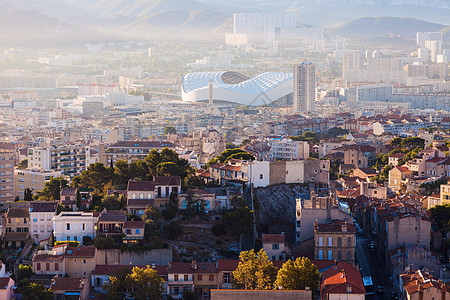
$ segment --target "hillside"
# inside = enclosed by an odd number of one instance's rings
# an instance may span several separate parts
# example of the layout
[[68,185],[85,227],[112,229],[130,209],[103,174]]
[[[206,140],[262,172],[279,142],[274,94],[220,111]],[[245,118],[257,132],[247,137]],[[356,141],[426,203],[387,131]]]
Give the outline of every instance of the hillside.
[[418,31],[438,31],[446,27],[445,25],[433,23],[411,18],[381,17],[374,18],[372,17],[363,17],[337,27],[328,31],[328,34],[333,35],[338,35],[344,37],[359,39],[365,39],[377,37],[384,37],[393,34],[399,35],[401,37],[407,39],[414,39]]

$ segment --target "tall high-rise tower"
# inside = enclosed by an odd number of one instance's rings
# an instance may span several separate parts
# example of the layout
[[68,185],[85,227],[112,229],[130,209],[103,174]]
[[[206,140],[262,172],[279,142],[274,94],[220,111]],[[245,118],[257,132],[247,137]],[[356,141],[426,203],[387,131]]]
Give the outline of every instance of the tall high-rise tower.
[[303,63],[299,64],[295,64],[293,73],[294,73],[293,79],[294,81],[293,104],[294,112],[310,112],[315,110],[316,89],[315,84],[315,65],[311,63]]

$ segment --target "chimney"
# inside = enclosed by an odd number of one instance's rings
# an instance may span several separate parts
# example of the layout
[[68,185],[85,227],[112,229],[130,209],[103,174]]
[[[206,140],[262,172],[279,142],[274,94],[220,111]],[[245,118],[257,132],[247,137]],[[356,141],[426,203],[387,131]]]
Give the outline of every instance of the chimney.
[[423,285],[423,284],[420,280],[419,282],[419,300],[424,300]]
[[193,260],[192,263],[192,269],[197,270],[197,264],[196,260]]

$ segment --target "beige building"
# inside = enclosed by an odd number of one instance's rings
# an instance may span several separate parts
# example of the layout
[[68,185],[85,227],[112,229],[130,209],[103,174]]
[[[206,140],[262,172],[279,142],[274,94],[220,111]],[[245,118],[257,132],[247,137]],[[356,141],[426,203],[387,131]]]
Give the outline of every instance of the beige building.
[[316,223],[314,226],[314,260],[329,260],[346,261],[352,264],[355,260],[355,251],[356,239],[355,235],[356,231],[353,225],[341,220],[334,220],[324,223]]
[[419,271],[409,273],[400,275],[400,285],[401,299],[414,300],[423,300],[428,299],[441,300],[450,299],[450,291],[443,282],[424,272],[419,270]]
[[67,247],[65,254],[65,264],[66,274],[71,277],[81,276],[89,278],[93,269],[95,269],[96,263],[96,248],[93,246],[86,246],[84,247]]
[[0,149],[0,203],[14,202],[14,150]]
[[285,235],[283,234],[263,234],[262,237],[262,242],[263,248],[267,255],[269,259],[274,260],[286,260],[287,251]]
[[33,201],[30,205],[30,211],[29,209],[30,219],[30,233],[34,242],[38,243],[44,240],[46,240],[51,236],[53,229],[53,217],[55,216],[57,208],[57,202],[45,201]]
[[44,187],[46,182],[49,182],[51,178],[56,178],[61,176],[61,171],[52,171],[40,169],[16,169],[14,172],[14,182],[15,190],[14,196],[16,197],[18,196],[20,200],[24,200],[24,192],[27,188],[31,190],[34,195],[36,192],[41,191]]
[[401,184],[408,178],[412,178],[412,171],[407,168],[408,167],[402,166],[397,166],[390,170],[389,173],[389,188],[396,190],[400,188]]
[[441,185],[440,190],[440,205],[445,204],[446,204],[450,203],[450,183],[446,184]]
[[29,217],[29,213],[28,208],[9,208],[6,215],[5,223],[3,227],[4,232],[3,235],[3,239],[5,248],[16,249],[24,247],[28,240],[29,236],[30,222]]
[[51,288],[54,294],[55,299],[68,299],[65,295],[71,295],[75,298],[72,299],[78,299],[83,300],[88,299],[89,295],[89,282],[86,277],[55,277],[52,281]]

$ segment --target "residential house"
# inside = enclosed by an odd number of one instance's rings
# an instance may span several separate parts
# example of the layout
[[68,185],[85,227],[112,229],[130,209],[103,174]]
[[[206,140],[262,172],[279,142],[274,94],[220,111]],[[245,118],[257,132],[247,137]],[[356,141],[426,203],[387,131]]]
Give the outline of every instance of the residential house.
[[30,227],[29,212],[28,208],[22,207],[24,208],[9,208],[6,214],[5,223],[3,228],[4,232],[3,237],[4,246],[9,249],[16,250],[14,249],[24,248],[28,240],[30,235],[29,231]]
[[176,299],[182,299],[183,291],[194,291],[194,281],[195,265],[193,261],[193,263],[181,262],[172,262],[168,264],[167,274],[168,272],[167,290],[167,294]]
[[389,188],[394,190],[398,190],[400,187],[402,183],[404,183],[407,178],[412,178],[412,171],[410,170],[405,166],[395,166],[394,168],[389,171]]
[[323,272],[323,277],[321,285],[321,300],[336,299],[359,299],[364,300],[366,291],[363,282],[360,271],[356,269],[353,265],[347,262],[340,261],[330,268]]
[[14,288],[15,284],[14,280],[10,277],[0,277],[0,299],[8,300],[15,299],[14,294]]
[[446,204],[446,203],[450,203],[450,182],[447,184],[442,184],[440,187],[440,201],[439,205]]
[[388,164],[393,166],[397,166],[400,160],[404,158],[405,156],[405,154],[401,153],[394,153],[396,154],[389,155],[388,160]]
[[401,274],[399,279],[400,285],[400,291],[401,299],[414,300],[431,299],[438,300],[442,300],[449,299],[450,295],[450,290],[446,284],[432,276],[428,274],[423,271],[417,270],[419,271],[411,271],[405,274]]
[[210,290],[218,288],[219,282],[219,277],[218,270],[216,262],[199,262],[193,261],[194,275],[194,291],[197,295],[199,299],[210,299]]
[[222,289],[232,289],[233,271],[234,271],[238,268],[239,260],[218,260],[217,266],[218,264],[219,280],[219,288]]
[[29,212],[31,224],[30,225],[31,232],[31,236],[34,242],[38,243],[42,241],[46,240],[51,236],[53,229],[53,218],[56,213],[58,203],[49,201],[31,201]]
[[85,210],[89,209],[93,199],[93,194],[94,190],[93,189],[85,188],[79,188],[78,190],[80,194],[81,200],[81,205],[80,210],[84,211]]
[[274,260],[286,260],[287,252],[286,241],[285,234],[263,234],[262,237],[262,243],[264,251],[266,252],[269,259]]
[[145,222],[143,221],[125,221],[123,225],[123,238],[122,243],[126,244],[135,245],[142,244],[143,240],[144,240],[145,226]]
[[100,214],[98,218],[97,227],[97,235],[101,237],[109,237],[113,238],[115,243],[120,243],[122,240],[123,228],[124,224],[127,220],[126,211],[120,210],[109,210],[104,209]]
[[61,192],[60,193],[60,204],[64,207],[71,210],[78,210],[76,205],[77,203],[77,195],[78,189],[76,188],[62,188]]
[[182,193],[178,195],[178,209],[186,209],[188,204],[186,199],[191,196],[194,205],[202,205],[206,212],[213,211],[220,211],[220,201],[216,199],[216,194],[203,190],[195,189],[187,193]]
[[355,259],[356,231],[353,225],[341,220],[336,219],[323,223],[315,223],[314,228],[314,260],[329,260],[346,261],[350,263],[354,263]]
[[378,174],[376,170],[368,167],[364,168],[357,168],[353,170],[353,175],[354,177],[358,177],[366,181],[370,181],[370,179]]
[[367,182],[362,181],[360,184],[360,195],[362,195],[370,198],[385,199],[387,196],[387,187],[378,185],[376,181],[374,182],[369,181]]
[[53,226],[55,240],[60,241],[78,241],[83,246],[83,237],[87,236],[94,240],[96,233],[96,226],[98,218],[99,213],[93,212],[79,212],[63,211],[58,215],[53,218],[54,222]]
[[450,177],[450,158],[445,158],[435,157],[426,161],[426,176],[431,177]]
[[64,253],[58,253],[60,252],[50,250],[50,251],[41,250],[34,254],[32,261],[34,273],[39,274],[48,274],[65,276],[66,274],[64,257]]
[[369,167],[375,164],[376,158],[376,150],[374,147],[366,145],[347,145],[347,146],[336,148],[331,151],[331,153],[335,153],[340,152],[344,154],[344,164],[352,165],[356,168],[364,168]]
[[96,248],[93,246],[86,246],[82,247],[67,247],[65,254],[65,262],[66,274],[71,277],[84,276],[82,277],[90,278],[91,272],[95,268],[96,264]]
[[52,281],[52,283],[50,287],[54,294],[54,299],[57,300],[69,299],[74,300],[83,300],[88,299],[89,295],[89,283],[86,277],[55,277]]

